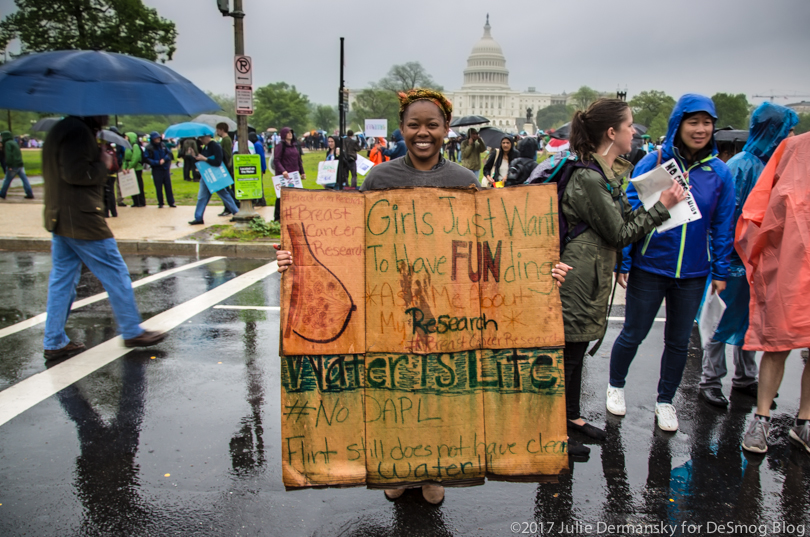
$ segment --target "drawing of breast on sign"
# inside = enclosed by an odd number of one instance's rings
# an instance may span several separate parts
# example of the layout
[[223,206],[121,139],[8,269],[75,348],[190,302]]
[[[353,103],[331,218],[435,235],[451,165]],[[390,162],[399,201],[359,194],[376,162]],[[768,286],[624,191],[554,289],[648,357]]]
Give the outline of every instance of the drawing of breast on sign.
[[314,255],[310,247],[303,223],[286,226],[292,242],[293,262],[293,280],[287,327],[283,338],[290,338],[294,334],[312,343],[330,343],[339,338],[346,329],[352,316],[357,307],[347,289],[337,276],[320,262]]

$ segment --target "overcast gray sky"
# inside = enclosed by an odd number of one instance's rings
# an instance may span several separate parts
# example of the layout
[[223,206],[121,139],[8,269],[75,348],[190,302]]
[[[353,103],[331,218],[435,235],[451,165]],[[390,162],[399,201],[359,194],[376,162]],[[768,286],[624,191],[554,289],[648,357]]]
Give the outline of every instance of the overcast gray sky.
[[[460,88],[468,54],[482,35],[486,14],[490,14],[493,35],[505,52],[511,88],[524,91],[532,85],[540,92],[571,92],[583,85],[606,91],[627,87],[630,96],[647,89],[660,89],[676,97],[688,91],[711,95],[716,92],[746,93],[751,101],[754,94],[810,95],[810,1],[806,0],[510,0],[428,0],[393,1],[315,0],[245,0],[246,52],[254,58],[254,87],[281,80],[294,85],[315,103],[336,104],[339,79],[339,37],[346,37],[346,84],[355,89],[382,78],[393,64],[418,60],[447,91]],[[177,25],[179,34],[175,56],[168,65],[204,89],[220,93],[233,93],[233,23],[218,13],[215,0],[143,0]],[[0,0],[0,14],[6,14],[13,0]]]

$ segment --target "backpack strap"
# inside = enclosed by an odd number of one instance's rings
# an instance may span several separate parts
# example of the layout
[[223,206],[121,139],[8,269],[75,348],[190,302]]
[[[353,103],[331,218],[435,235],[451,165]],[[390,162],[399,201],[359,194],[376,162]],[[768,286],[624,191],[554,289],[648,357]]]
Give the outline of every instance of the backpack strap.
[[[598,172],[605,182],[607,190],[612,194],[612,188],[603,171],[599,165],[589,161],[583,161],[579,159],[571,163],[571,174],[573,174],[573,168],[583,168],[592,170]],[[569,231],[561,241],[561,251],[575,238],[587,230],[590,226],[585,222],[581,221]],[[562,218],[562,213],[560,210],[559,214]]]
[[562,169],[569,159],[567,158],[561,158],[559,163],[555,165],[552,172],[543,182],[546,183],[552,180]]

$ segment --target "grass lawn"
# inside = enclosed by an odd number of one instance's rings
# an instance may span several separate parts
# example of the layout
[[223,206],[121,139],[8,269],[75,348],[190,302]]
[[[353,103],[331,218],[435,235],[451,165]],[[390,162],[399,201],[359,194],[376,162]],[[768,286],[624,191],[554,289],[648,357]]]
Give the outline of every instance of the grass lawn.
[[41,159],[41,149],[37,148],[33,149],[21,149],[26,175],[31,176],[38,176],[42,174]]
[[[195,205],[199,188],[198,183],[184,181],[182,167],[172,166],[172,187],[176,202],[180,205]],[[304,169],[306,177],[303,183],[305,189],[322,189],[323,187],[316,184],[318,164],[325,156],[325,151],[306,152],[303,157]],[[143,175],[144,179],[144,188],[148,204],[156,204],[155,188],[151,176],[151,172],[146,171]],[[276,198],[272,180],[272,174],[269,169],[263,180],[265,196],[268,205],[273,204]],[[221,200],[215,194],[208,205],[222,205]],[[357,178],[362,181],[362,175]]]
[[[176,161],[171,170],[172,178],[172,188],[176,203],[180,205],[195,205],[199,187],[198,183],[185,181],[183,179],[182,165],[176,168]],[[322,189],[323,187],[316,184],[318,164],[325,156],[325,151],[314,151],[303,154],[303,161],[306,178],[303,183],[305,189]],[[27,175],[32,176],[41,175],[41,149],[23,149],[22,153]],[[143,176],[145,193],[148,204],[153,205],[158,204],[150,171],[144,171]],[[276,197],[272,182],[272,173],[268,170],[263,179],[265,197],[268,204],[274,204]],[[222,205],[221,200],[215,194],[208,205]],[[358,176],[358,185],[362,184],[363,176]]]
[[[184,181],[182,167],[176,167],[176,161],[171,170],[172,178],[172,189],[177,205],[195,205],[199,187],[198,183]],[[314,152],[306,152],[303,156],[304,169],[306,178],[303,182],[305,189],[322,189],[323,187],[316,184],[318,164],[325,156],[325,151],[318,151]],[[41,149],[22,149],[26,172],[30,176],[41,175]],[[152,180],[150,171],[144,171],[143,176],[145,193],[148,204],[153,205],[157,203],[154,184]],[[276,198],[272,180],[272,174],[269,169],[263,180],[266,200],[268,204],[273,204]],[[221,200],[215,194],[208,205],[222,205]],[[358,176],[358,182],[362,183],[363,176]]]

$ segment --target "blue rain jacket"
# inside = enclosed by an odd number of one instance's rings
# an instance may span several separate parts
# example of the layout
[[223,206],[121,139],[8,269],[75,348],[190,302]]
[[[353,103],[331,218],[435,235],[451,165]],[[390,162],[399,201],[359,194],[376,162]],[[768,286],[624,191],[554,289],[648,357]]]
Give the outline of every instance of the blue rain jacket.
[[[798,115],[792,109],[766,102],[761,105],[754,111],[750,123],[748,140],[742,151],[730,159],[727,164],[735,183],[735,210],[732,225],[732,231],[741,215],[743,207],[760,174],[779,144],[788,136],[789,132],[799,121]],[[736,251],[731,252],[731,273],[735,276],[743,276],[746,271]]]
[[[791,109],[770,103],[763,103],[754,111],[750,123],[748,140],[742,151],[730,159],[727,164],[735,182],[735,209],[732,225],[732,232],[742,212],[743,207],[760,174],[777,147],[787,136],[789,132],[799,121],[798,115]],[[720,295],[727,307],[712,339],[729,344],[740,346],[744,344],[745,334],[749,325],[749,312],[750,292],[749,285],[745,277],[745,268],[736,251],[731,251],[728,286]]]
[[[662,149],[662,163],[674,158],[682,171],[690,173],[687,180],[691,188],[691,192],[701,212],[701,219],[661,233],[654,230],[644,239],[626,248],[623,256],[622,273],[629,272],[631,265],[652,273],[675,278],[705,277],[711,272],[713,280],[724,281],[728,278],[729,257],[733,247],[734,183],[728,167],[718,158],[715,140],[711,137],[712,155],[689,166],[673,144],[684,115],[702,111],[716,118],[714,103],[709,97],[695,94],[686,94],[679,99],[669,119],[668,130]],[[653,152],[644,157],[634,168],[633,178],[655,168],[658,156]],[[642,205],[637,192],[631,183],[627,189],[627,196],[634,210]]]

